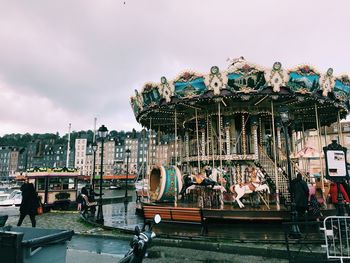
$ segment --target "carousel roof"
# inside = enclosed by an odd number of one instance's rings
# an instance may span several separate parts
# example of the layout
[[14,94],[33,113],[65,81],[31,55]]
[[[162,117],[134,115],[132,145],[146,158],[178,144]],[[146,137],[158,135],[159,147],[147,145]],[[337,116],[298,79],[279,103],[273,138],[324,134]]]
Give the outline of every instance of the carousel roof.
[[197,114],[198,119],[204,119],[210,116],[218,114],[218,104],[222,105],[221,110],[221,116],[231,116],[238,113],[246,113],[250,116],[257,116],[263,118],[271,118],[272,111],[272,104],[276,115],[277,109],[282,105],[287,107],[294,116],[294,128],[298,130],[316,128],[316,112],[317,112],[321,126],[329,125],[337,121],[338,117],[343,118],[348,114],[349,106],[350,79],[348,75],[333,76],[333,68],[328,69],[325,74],[320,73],[313,67],[309,65],[301,65],[289,70],[283,69],[280,62],[275,62],[272,68],[264,68],[245,61],[242,57],[238,60],[232,61],[227,70],[221,71],[217,66],[213,66],[208,74],[202,74],[190,71],[183,72],[173,80],[169,80],[165,77],[161,77],[160,83],[146,83],[140,93],[135,89],[135,95],[131,97],[131,103],[136,119],[141,125],[158,129],[164,131],[174,131],[175,113],[179,127],[184,127],[195,120]]

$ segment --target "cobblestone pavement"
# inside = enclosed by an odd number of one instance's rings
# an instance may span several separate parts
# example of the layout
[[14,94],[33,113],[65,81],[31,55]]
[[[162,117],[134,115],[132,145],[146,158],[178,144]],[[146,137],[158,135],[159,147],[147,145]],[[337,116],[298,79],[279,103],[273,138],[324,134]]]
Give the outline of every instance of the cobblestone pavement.
[[[226,262],[287,262],[287,260],[276,258],[272,258],[266,253],[268,257],[249,255],[244,255],[237,250],[232,251],[232,253],[225,253],[185,248],[177,247],[172,247],[158,246],[155,244],[149,251],[149,257],[144,260],[145,263],[178,262]],[[98,227],[92,226],[83,221],[77,211],[52,211],[36,217],[38,228],[45,228],[74,230],[75,234],[79,234],[93,236],[113,236],[119,239],[128,240],[132,237],[130,235],[122,234],[114,230],[106,230]],[[69,245],[67,253],[67,263],[80,262],[90,263],[101,262],[117,262],[121,255],[103,254],[99,254],[95,251],[87,251],[82,248],[81,250]],[[10,214],[6,225],[16,225],[19,217],[19,212],[17,207],[9,210],[10,212],[0,209],[0,214]],[[22,226],[26,227],[30,227],[31,223],[28,215],[24,221]],[[251,254],[254,254],[253,249]]]
[[[182,248],[168,247],[157,247],[151,247],[149,254],[151,256],[143,261],[146,263],[153,263],[172,262],[176,263],[191,262],[287,262],[286,260],[266,258],[259,256],[250,256],[206,251]],[[64,229],[71,230],[78,234],[99,235],[114,235],[113,231],[94,227],[87,224],[81,219],[79,213],[75,211],[64,212],[62,211],[53,211],[36,217],[37,221],[37,227],[42,228]],[[69,249],[67,253],[67,263],[80,262],[90,263],[101,262],[117,262],[120,256],[108,254],[99,254],[88,251],[72,249]],[[8,225],[16,225],[19,217],[16,213],[12,213],[7,222]],[[30,228],[31,224],[29,217],[26,217],[22,226]]]
[[[43,215],[36,216],[37,226],[39,228],[73,230],[77,234],[89,234],[93,233],[108,234],[112,231],[107,231],[100,228],[96,228],[87,224],[81,219],[78,211],[52,211],[52,212],[41,214]],[[11,213],[8,219],[6,224],[16,226],[19,218],[19,210],[17,214],[11,210]],[[31,227],[31,222],[29,216],[26,216],[23,222],[22,227]],[[3,210],[0,214],[4,214]]]
[[252,262],[268,262],[275,263],[279,262],[283,263],[288,262],[287,260],[274,258],[267,258],[260,256],[244,255],[224,253],[209,251],[198,250],[182,248],[160,247],[154,247],[150,249],[150,256],[152,256],[152,252],[156,252],[156,254],[160,257],[156,258],[146,258],[143,262],[147,263],[151,263],[155,262],[160,263],[166,263],[173,262],[171,263],[196,262],[194,263],[204,262],[208,263],[211,262],[215,263],[224,262],[233,262],[237,263]]

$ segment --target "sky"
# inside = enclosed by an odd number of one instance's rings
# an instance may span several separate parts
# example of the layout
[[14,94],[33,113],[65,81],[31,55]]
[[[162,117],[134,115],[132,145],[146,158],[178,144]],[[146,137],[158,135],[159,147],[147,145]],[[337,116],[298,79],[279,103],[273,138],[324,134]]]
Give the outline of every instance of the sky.
[[103,124],[110,130],[122,130],[141,129],[134,116],[129,101],[135,89],[140,90],[146,82],[159,82],[162,76],[172,79],[185,70],[191,70],[201,73],[208,73],[214,64],[224,71],[227,67],[227,58],[244,56],[247,61],[269,68],[276,61],[280,61],[286,69],[305,63],[314,66],[323,73],[331,66],[334,70],[334,75],[349,74],[350,48],[350,2],[346,0],[331,1],[327,0],[310,1],[250,0],[112,0],[66,0],[54,1],[40,0],[32,1],[0,0],[0,135],[15,133],[59,133],[63,135],[68,132],[69,122],[74,131],[93,129],[95,116],[97,120],[97,128]]

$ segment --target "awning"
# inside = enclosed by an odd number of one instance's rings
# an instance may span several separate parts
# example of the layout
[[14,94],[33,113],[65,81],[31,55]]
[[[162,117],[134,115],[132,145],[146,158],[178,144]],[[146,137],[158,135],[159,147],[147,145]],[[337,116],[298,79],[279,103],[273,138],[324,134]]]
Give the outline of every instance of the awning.
[[319,152],[314,148],[310,146],[305,146],[304,148],[297,152],[293,158],[319,158],[320,156]]

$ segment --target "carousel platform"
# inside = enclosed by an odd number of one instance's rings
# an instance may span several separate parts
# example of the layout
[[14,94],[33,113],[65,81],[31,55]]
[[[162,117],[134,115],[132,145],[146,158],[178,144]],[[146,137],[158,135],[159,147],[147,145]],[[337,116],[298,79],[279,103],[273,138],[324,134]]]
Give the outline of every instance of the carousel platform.
[[[290,221],[290,209],[282,205],[279,211],[276,206],[277,205],[271,204],[269,210],[265,205],[261,205],[258,207],[251,207],[247,205],[245,208],[236,207],[231,204],[224,204],[223,208],[200,208],[203,217],[207,221],[217,222],[220,221],[254,221],[267,222],[271,221],[278,222],[285,222]],[[144,206],[152,206],[153,210],[157,211],[157,207],[159,207],[159,211],[164,211],[165,207],[170,210],[176,207],[177,210],[181,210],[185,211],[189,208],[199,208],[193,204],[187,203],[177,203],[175,206],[174,203],[159,203],[145,202],[145,201],[139,203],[136,208],[136,212],[142,215],[144,214],[143,210]],[[336,209],[333,205],[329,205],[326,207],[321,209],[324,218],[332,215],[336,215]],[[306,217],[299,220],[312,220],[315,218],[309,218],[306,215]]]

